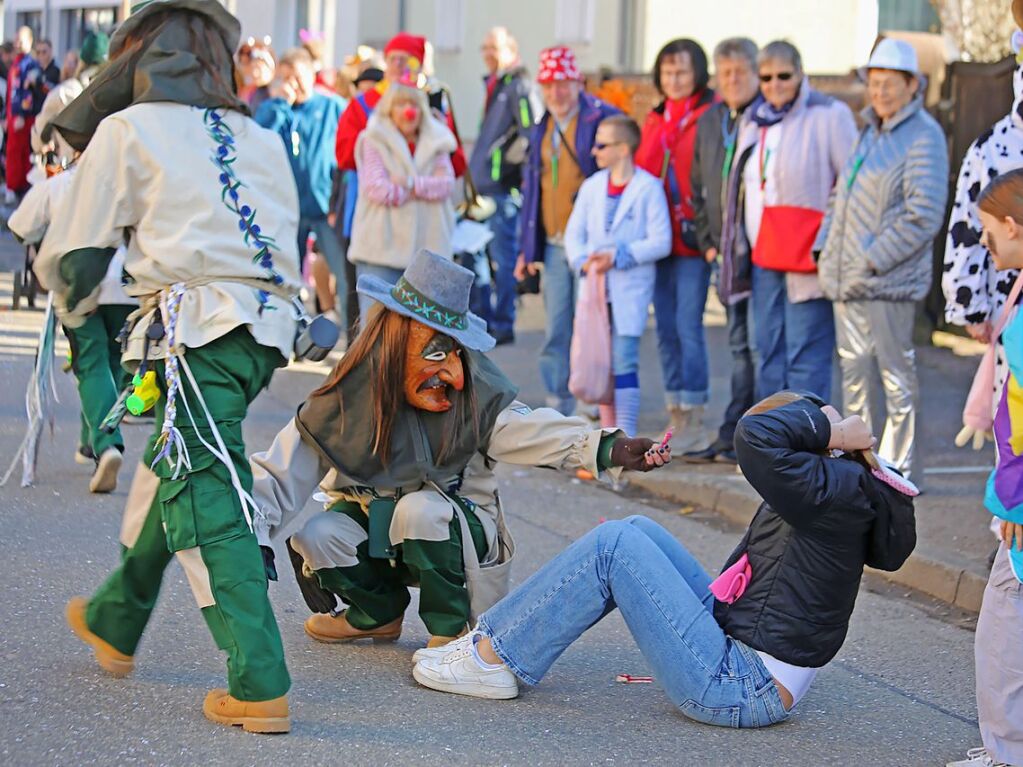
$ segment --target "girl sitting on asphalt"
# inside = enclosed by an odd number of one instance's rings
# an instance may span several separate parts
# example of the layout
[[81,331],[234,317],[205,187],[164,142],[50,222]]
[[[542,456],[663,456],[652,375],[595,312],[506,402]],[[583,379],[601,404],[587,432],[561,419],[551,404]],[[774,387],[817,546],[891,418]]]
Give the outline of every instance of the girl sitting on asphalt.
[[751,728],[782,722],[807,691],[818,670],[834,658],[845,638],[864,566],[898,570],[916,544],[911,485],[872,457],[873,437],[859,416],[846,418],[812,395],[782,392],[759,403],[739,422],[735,444],[742,472],[765,500],[715,582],[689,552],[656,522],[641,516],[601,524],[535,573],[515,591],[481,616],[475,631],[441,649],[417,651],[414,673],[417,682],[432,689],[478,697],[505,699],[518,695],[518,680],[535,685],[567,647],[616,606],[670,698],[687,717],[712,725]]

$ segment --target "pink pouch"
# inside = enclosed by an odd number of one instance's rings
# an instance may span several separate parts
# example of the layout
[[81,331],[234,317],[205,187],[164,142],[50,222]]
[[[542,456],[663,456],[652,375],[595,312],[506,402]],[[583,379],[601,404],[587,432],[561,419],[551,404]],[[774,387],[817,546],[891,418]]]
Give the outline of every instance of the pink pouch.
[[1023,270],[1014,283],[1001,314],[992,329],[992,338],[978,366],[964,407],[962,419],[964,425],[981,432],[991,431],[994,419],[994,388],[996,361],[996,346],[998,339],[1008,320],[1023,287]]
[[586,403],[607,405],[614,403],[614,385],[612,372],[611,331],[606,292],[606,273],[592,273],[582,281],[576,307],[570,353],[570,374],[568,387],[573,396]]
[[736,562],[725,570],[709,585],[709,589],[718,600],[727,604],[732,604],[742,596],[751,580],[752,574],[748,559],[748,555],[744,553]]

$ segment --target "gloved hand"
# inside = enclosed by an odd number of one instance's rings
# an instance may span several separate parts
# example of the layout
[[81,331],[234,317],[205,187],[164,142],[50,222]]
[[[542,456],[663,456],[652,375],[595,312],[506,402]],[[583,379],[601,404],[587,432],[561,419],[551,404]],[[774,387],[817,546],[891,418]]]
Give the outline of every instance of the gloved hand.
[[994,436],[992,431],[988,430],[980,430],[970,426],[965,425],[956,436],[954,440],[955,446],[962,448],[972,441],[972,449],[976,451],[982,450],[986,441],[994,442]]
[[329,613],[337,607],[337,599],[333,593],[322,588],[315,574],[307,574],[303,557],[292,546],[290,537],[286,541],[286,546],[300,591],[308,607],[315,613]]
[[260,547],[263,559],[265,569],[268,580],[273,581],[278,581],[278,575],[275,564],[275,553],[271,547],[261,545]]
[[612,445],[610,456],[612,465],[622,467],[628,470],[645,472],[671,462],[670,445],[666,445],[662,448],[652,440],[647,438],[619,438]]

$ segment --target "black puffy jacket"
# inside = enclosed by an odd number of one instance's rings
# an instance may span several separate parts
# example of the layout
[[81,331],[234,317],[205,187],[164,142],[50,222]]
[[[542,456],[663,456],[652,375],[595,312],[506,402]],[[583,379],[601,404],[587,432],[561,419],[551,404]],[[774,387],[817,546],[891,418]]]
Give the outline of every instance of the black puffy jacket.
[[809,400],[801,400],[767,412],[741,418],[735,436],[735,447],[743,474],[764,500],[725,569],[746,552],[753,576],[744,594],[731,605],[715,602],[715,618],[728,635],[789,664],[818,668],[831,660],[843,644],[865,565],[886,570],[898,570],[917,543],[912,500],[874,478],[865,467],[853,459],[826,457],[832,427],[826,415]]

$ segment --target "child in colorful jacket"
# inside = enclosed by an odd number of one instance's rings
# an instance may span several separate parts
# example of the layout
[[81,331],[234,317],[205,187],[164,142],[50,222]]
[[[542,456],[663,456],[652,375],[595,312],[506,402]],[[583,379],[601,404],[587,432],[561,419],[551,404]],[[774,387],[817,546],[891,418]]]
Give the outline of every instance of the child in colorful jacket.
[[[1008,370],[1007,380],[998,399],[994,421],[997,463],[987,482],[985,505],[998,519],[1001,540],[986,587],[977,626],[975,652],[978,715],[983,747],[969,750],[967,759],[950,765],[1023,764],[1023,677],[1018,670],[1023,667],[1023,562],[1023,366],[1023,323],[1018,312],[1010,316],[1001,334]],[[982,243],[987,247],[998,271],[1023,267],[1023,168],[995,177],[978,198],[979,219],[983,226]]]

